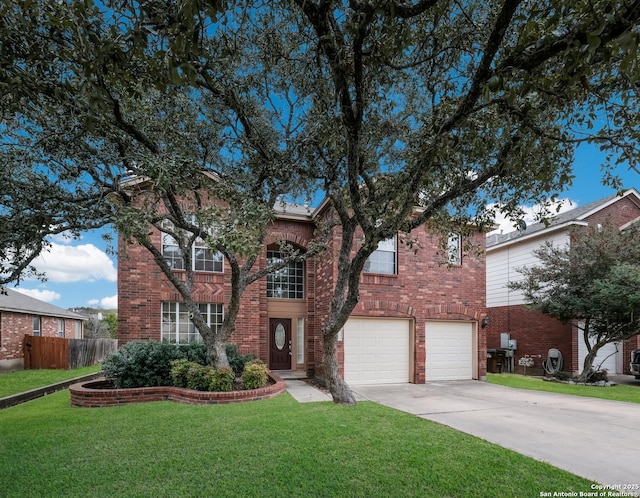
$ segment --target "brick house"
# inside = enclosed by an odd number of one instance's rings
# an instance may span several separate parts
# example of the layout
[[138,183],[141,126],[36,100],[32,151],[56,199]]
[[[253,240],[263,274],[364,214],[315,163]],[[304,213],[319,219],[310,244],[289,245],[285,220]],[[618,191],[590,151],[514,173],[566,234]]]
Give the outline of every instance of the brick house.
[[[582,370],[583,362],[587,352],[582,335],[575,325],[562,323],[535,310],[527,309],[522,292],[508,289],[507,283],[522,278],[516,268],[537,264],[532,252],[549,240],[556,245],[570,244],[569,229],[576,226],[584,227],[607,223],[613,223],[622,229],[640,219],[640,196],[635,189],[629,189],[621,196],[614,195],[562,213],[553,218],[547,226],[542,223],[534,224],[523,230],[487,237],[487,302],[489,325],[486,329],[487,337],[488,349],[501,349],[501,333],[509,333],[511,339],[516,341],[513,364],[517,367],[516,359],[526,356],[534,357],[534,369],[542,370],[542,363],[547,357],[549,349],[556,348],[562,352],[565,372],[578,372]],[[601,364],[611,373],[629,373],[629,360],[631,351],[640,348],[640,335],[623,343],[610,344],[601,349],[594,363],[596,367]]]
[[[448,254],[451,266],[443,265],[438,240],[422,227],[412,233],[420,249],[416,252],[400,242],[398,236],[383,242],[369,260],[361,278],[360,301],[339,336],[338,354],[343,376],[350,383],[423,383],[427,380],[484,378],[486,370],[485,333],[480,324],[485,314],[485,256],[461,254],[465,242],[459,234],[449,235]],[[302,370],[310,376],[323,377],[321,328],[328,314],[337,268],[335,257],[340,245],[340,228],[334,229],[327,251],[303,263],[295,263],[250,285],[244,293],[236,330],[231,339],[243,353],[255,353],[274,370]],[[144,247],[128,244],[119,238],[118,293],[119,342],[154,339],[181,342],[199,339],[178,294]],[[193,249],[196,270],[194,297],[212,325],[222,319],[223,307],[228,301],[230,274],[222,257],[202,247]],[[256,264],[263,267],[269,258],[279,258],[277,241],[283,239],[304,250],[311,242],[315,219],[326,213],[326,203],[312,211],[301,206],[288,205],[278,211],[262,254]],[[176,255],[161,231],[151,229],[151,237],[169,260]],[[485,234],[473,235],[473,242],[484,248]],[[181,261],[172,261],[174,270],[180,273]]]
[[6,294],[0,293],[0,371],[20,369],[24,368],[24,358],[23,343],[25,335],[74,338],[80,338],[82,334],[82,327],[84,316],[55,306],[31,297],[11,289],[5,289]]

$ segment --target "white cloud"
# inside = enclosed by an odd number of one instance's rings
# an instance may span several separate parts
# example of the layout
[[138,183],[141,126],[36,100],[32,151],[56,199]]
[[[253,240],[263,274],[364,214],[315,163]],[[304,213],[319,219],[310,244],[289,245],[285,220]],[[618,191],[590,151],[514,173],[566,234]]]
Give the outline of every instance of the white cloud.
[[94,308],[103,308],[111,310],[118,308],[118,294],[114,295],[116,296],[104,297],[101,299],[89,299],[87,302],[88,305]]
[[104,251],[92,244],[86,244],[74,246],[53,243],[49,251],[40,255],[33,263],[38,272],[44,272],[48,281],[53,282],[72,282],[105,280],[113,282],[117,280],[117,272],[113,262]]
[[[495,225],[499,227],[495,230],[489,233],[488,235],[504,233],[508,233],[516,230],[515,221],[505,217],[501,212],[496,213]],[[540,221],[537,217],[542,209],[540,203],[529,207],[525,206],[521,207],[524,213],[523,219],[527,226]],[[578,206],[576,203],[567,198],[563,198],[552,204],[550,208],[551,216],[573,209]],[[557,207],[560,210],[556,211]]]
[[59,244],[68,245],[82,238],[83,237],[75,237],[70,231],[66,231],[61,233],[52,235],[48,238],[52,241]]
[[42,301],[50,303],[61,298],[61,296],[59,293],[49,290],[28,289],[22,288],[14,288],[13,290]]
[[92,299],[86,302],[89,306],[94,307],[108,309],[117,309],[117,300],[118,296],[116,295],[99,299]]

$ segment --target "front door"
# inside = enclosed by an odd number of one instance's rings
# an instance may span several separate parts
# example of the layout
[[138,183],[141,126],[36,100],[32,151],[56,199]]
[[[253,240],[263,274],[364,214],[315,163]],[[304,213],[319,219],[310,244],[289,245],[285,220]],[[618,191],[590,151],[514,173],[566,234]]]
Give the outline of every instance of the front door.
[[272,370],[287,370],[291,369],[291,319],[284,319],[270,318],[270,355],[269,368]]

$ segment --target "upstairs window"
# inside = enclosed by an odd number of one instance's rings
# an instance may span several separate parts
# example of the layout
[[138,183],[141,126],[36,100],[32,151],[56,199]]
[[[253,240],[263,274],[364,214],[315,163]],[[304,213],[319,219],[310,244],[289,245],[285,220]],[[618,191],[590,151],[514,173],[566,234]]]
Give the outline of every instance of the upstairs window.
[[165,260],[171,269],[178,270],[184,270],[184,262],[178,245],[174,238],[166,233],[162,233],[162,253]]
[[453,232],[449,234],[447,243],[448,259],[448,263],[452,265],[461,265],[461,237],[459,233]]
[[[209,249],[204,240],[197,238],[192,247],[192,265],[194,271],[213,272],[217,272],[221,273],[224,271],[223,264],[223,255],[219,252],[214,252]],[[165,260],[172,269],[177,270],[185,270],[185,264],[177,242],[171,235],[162,232],[162,253]],[[172,223],[165,219],[162,225],[168,229],[173,228]]]
[[372,253],[367,260],[364,267],[364,272],[369,273],[386,274],[393,275],[397,273],[397,237],[395,236],[391,238],[380,242],[379,241],[377,250]]
[[219,252],[213,252],[207,247],[205,242],[201,239],[197,239],[193,247],[193,262],[195,271],[216,272],[223,272],[223,255]]
[[[288,265],[267,275],[267,297],[271,298],[300,299],[304,298],[304,262],[290,262]],[[267,251],[267,264],[273,264],[282,261],[284,257],[282,253],[278,251]]]

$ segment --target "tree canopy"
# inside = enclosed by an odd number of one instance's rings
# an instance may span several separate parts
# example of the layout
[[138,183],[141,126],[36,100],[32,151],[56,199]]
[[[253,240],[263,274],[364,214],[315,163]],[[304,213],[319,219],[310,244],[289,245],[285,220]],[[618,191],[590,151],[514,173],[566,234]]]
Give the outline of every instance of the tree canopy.
[[582,332],[582,337],[588,350],[580,377],[586,381],[593,371],[593,363],[598,351],[607,344],[628,339],[640,333],[640,230],[636,227],[621,231],[613,225],[574,229],[571,234],[571,243],[564,246],[557,246],[549,242],[533,252],[539,261],[538,265],[518,269],[525,279],[510,284],[509,288],[522,290],[531,307],[566,323],[574,323]]
[[[135,210],[120,182],[131,175],[149,178],[165,208],[182,195],[195,196],[202,185],[196,181],[203,170],[216,174],[228,192],[234,189],[251,205],[272,208],[275,195],[310,196],[317,187],[330,199],[334,220],[342,226],[338,273],[329,316],[323,328],[325,373],[335,400],[352,404],[355,400],[339,374],[335,351],[337,335],[358,302],[359,278],[367,259],[383,240],[426,224],[432,229],[487,227],[497,209],[517,217],[522,205],[551,200],[570,180],[574,146],[584,141],[597,143],[611,154],[604,178],[615,185],[614,166],[621,161],[634,168],[638,153],[637,90],[640,1],[546,2],[523,1],[373,0],[331,1],[296,0],[219,2],[142,0],[78,1],[13,0],[0,5],[0,89],[2,93],[2,164],[42,173],[42,192],[55,192],[60,178],[69,182],[62,190],[89,196],[92,210],[80,202],[56,203],[53,211],[78,223],[111,223],[132,236],[136,226],[144,244],[144,224],[158,222],[157,214]],[[35,233],[24,227],[0,240],[5,257],[16,256],[21,241],[40,241],[56,224],[47,219]],[[7,196],[0,216],[20,209],[20,195]],[[243,238],[259,242],[262,230]],[[17,184],[29,196],[29,184]],[[222,240],[211,242],[222,251]]]

